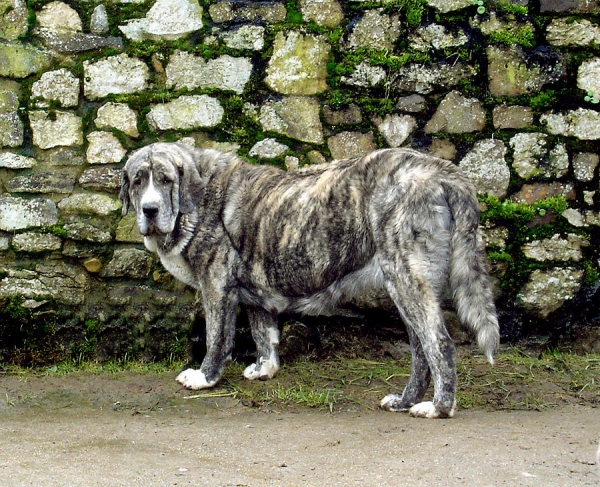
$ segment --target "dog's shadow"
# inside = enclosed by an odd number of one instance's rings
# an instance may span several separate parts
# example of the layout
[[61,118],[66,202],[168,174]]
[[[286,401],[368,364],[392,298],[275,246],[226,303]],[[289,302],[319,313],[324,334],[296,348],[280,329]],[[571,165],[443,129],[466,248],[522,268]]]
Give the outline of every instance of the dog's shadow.
[[[373,309],[361,309],[354,317],[340,316],[307,316],[295,314],[283,314],[279,317],[280,343],[278,349],[283,363],[304,360],[321,359],[334,356],[345,356],[371,358],[388,354],[390,343],[408,343],[408,337],[405,326],[396,310]],[[235,342],[232,358],[241,364],[248,365],[256,361],[256,348],[245,309],[242,306],[238,313]],[[190,327],[188,336],[187,361],[185,368],[199,368],[206,353],[205,330],[205,319],[198,316]]]

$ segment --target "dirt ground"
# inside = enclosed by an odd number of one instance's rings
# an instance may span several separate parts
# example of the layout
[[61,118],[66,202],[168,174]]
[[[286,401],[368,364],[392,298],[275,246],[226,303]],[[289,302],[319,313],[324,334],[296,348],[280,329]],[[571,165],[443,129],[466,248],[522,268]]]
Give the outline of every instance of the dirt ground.
[[217,486],[428,485],[511,486],[583,486],[600,485],[600,472],[596,457],[600,432],[600,411],[592,406],[568,404],[536,411],[459,410],[455,418],[443,420],[415,419],[401,413],[391,413],[354,403],[333,412],[297,407],[249,407],[233,397],[198,397],[194,392],[180,389],[172,372],[145,374],[126,372],[107,374],[76,372],[61,376],[37,374],[0,375],[0,486],[151,486],[200,485]]

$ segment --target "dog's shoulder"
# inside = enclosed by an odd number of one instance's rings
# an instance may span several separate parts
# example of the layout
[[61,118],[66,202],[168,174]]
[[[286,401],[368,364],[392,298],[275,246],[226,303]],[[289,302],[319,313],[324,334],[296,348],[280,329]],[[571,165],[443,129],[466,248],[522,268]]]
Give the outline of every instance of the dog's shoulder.
[[243,165],[247,164],[244,161],[231,152],[222,152],[214,149],[200,148],[189,148],[189,151],[200,174],[203,176],[224,172],[237,166]]

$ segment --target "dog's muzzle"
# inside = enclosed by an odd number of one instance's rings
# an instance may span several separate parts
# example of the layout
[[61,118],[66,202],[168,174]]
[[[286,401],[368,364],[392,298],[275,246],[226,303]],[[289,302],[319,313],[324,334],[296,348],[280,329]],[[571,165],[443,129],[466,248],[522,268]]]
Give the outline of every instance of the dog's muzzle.
[[145,217],[149,220],[154,220],[158,214],[159,210],[158,206],[153,204],[147,204],[143,206],[142,211]]

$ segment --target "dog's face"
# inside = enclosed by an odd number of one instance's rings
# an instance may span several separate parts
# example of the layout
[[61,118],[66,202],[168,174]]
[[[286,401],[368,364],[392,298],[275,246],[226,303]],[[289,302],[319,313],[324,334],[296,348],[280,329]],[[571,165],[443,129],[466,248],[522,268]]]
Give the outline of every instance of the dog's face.
[[138,229],[143,236],[156,236],[169,234],[173,231],[179,214],[192,212],[201,196],[203,186],[193,160],[193,152],[183,147],[173,144],[156,143],[139,150],[132,155],[125,165],[120,196],[123,206],[123,215],[127,214],[130,204],[135,211]]

